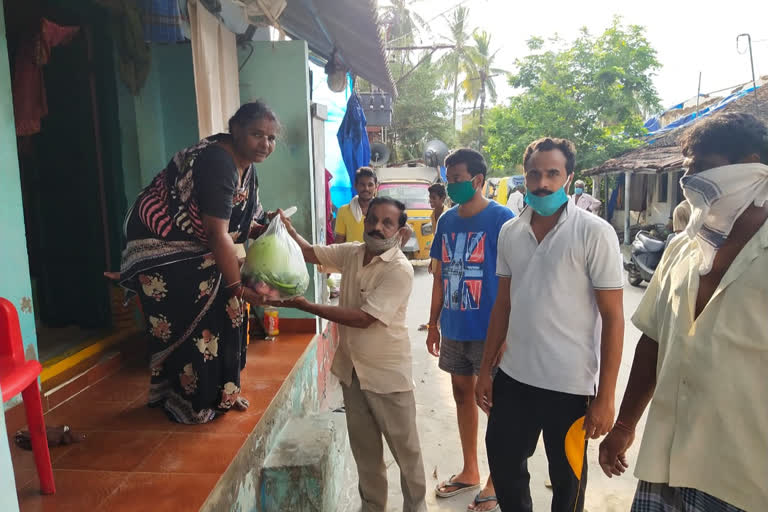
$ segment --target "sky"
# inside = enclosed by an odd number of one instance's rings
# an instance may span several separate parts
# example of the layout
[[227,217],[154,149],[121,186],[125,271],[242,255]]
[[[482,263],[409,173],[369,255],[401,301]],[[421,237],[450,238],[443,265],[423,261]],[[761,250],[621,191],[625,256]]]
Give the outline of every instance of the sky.
[[[460,3],[470,9],[470,26],[487,30],[491,35],[494,46],[500,48],[496,66],[513,71],[515,58],[525,56],[527,52],[526,41],[533,35],[546,38],[556,33],[566,40],[574,40],[580,28],[586,26],[592,34],[599,34],[609,26],[614,15],[621,15],[625,24],[637,24],[646,27],[648,40],[657,51],[657,57],[662,65],[654,79],[663,107],[666,108],[696,96],[699,72],[702,73],[702,94],[750,81],[752,77],[748,53],[738,54],[736,42],[737,34],[751,33],[756,77],[768,74],[768,0],[750,0],[738,2],[711,2],[709,9],[704,1],[678,0],[646,0],[642,1],[610,0],[560,0],[538,1],[492,0],[413,0],[411,7],[429,23],[432,33],[447,33],[445,18],[439,14]],[[500,102],[514,92],[503,79],[497,82]],[[427,45],[440,40],[437,36],[423,35],[420,40]],[[742,42],[742,50],[746,50],[746,37]],[[387,4],[386,0],[381,0],[380,5]]]

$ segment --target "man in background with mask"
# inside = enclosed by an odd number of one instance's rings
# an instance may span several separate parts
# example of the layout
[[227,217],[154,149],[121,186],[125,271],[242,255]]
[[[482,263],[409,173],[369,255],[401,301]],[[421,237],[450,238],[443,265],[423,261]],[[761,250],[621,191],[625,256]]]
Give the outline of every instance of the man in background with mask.
[[616,424],[600,447],[600,463],[607,476],[622,474],[628,466],[625,453],[633,441],[636,424],[651,401],[635,473],[639,481],[632,510],[636,512],[731,512],[767,510],[768,498],[768,374],[765,367],[768,362],[768,222],[768,128],[751,113],[724,113],[697,123],[682,140],[685,174],[680,183],[692,210],[689,224],[668,246],[632,322],[643,334],[636,348],[633,365]]
[[[450,374],[457,410],[458,424],[463,456],[463,469],[436,487],[436,496],[446,498],[481,487],[477,450],[478,410],[474,402],[475,383],[482,357],[488,323],[497,288],[496,265],[498,236],[502,226],[515,216],[509,209],[482,196],[487,169],[483,155],[471,149],[457,149],[445,159],[448,196],[457,206],[445,212],[438,223],[431,251],[434,262],[432,300],[428,327],[427,348],[430,353],[439,358],[439,367]],[[468,509],[482,511],[495,510],[498,505],[491,477]]]
[[574,202],[577,207],[584,209],[598,215],[602,202],[585,192],[585,182],[582,180],[577,180],[574,184]]
[[[505,225],[500,233],[497,269],[499,289],[491,317],[476,393],[477,404],[489,415],[486,444],[491,472],[502,511],[530,512],[532,508],[527,461],[535,450],[542,431],[553,491],[552,512],[582,512],[587,478],[586,447],[588,437],[595,439],[607,433],[613,424],[615,387],[621,360],[624,327],[622,258],[617,237],[612,226],[599,217],[577,207],[565,194],[574,173],[575,151],[573,144],[565,139],[542,138],[530,144],[523,155],[528,206],[518,219]],[[492,372],[499,350],[506,345],[495,379]]]
[[404,512],[425,512],[426,482],[416,424],[416,411],[413,389],[411,348],[406,321],[406,310],[413,283],[413,268],[400,249],[401,240],[407,233],[405,205],[391,198],[381,197],[372,199],[365,217],[364,243],[349,243],[326,246],[312,246],[297,233],[288,220],[284,219],[289,232],[301,247],[305,260],[342,274],[339,306],[312,304],[302,297],[273,305],[283,307],[293,307],[340,324],[340,343],[330,370],[340,379],[344,398],[350,444],[358,470],[360,494],[363,512],[385,512],[388,492],[382,440],[383,435],[400,469]]

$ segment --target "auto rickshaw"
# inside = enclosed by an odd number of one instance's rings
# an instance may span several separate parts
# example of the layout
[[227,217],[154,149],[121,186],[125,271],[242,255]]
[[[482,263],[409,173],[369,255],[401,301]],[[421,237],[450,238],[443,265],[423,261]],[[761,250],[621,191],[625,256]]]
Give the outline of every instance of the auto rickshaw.
[[378,179],[378,196],[389,197],[400,201],[405,204],[408,217],[408,223],[413,230],[414,234],[402,249],[406,256],[416,264],[420,263],[428,264],[430,260],[430,251],[434,236],[434,228],[431,221],[432,210],[429,203],[429,195],[428,188],[433,184],[439,182],[440,176],[438,168],[421,165],[409,167],[381,167],[375,168]]

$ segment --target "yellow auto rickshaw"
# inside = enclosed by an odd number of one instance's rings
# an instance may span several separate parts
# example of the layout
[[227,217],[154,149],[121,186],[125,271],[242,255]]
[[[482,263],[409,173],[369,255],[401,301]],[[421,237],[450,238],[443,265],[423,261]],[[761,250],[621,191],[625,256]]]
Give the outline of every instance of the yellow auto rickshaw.
[[414,234],[403,248],[403,252],[411,261],[428,264],[430,259],[429,255],[434,236],[434,228],[431,221],[432,210],[429,203],[429,195],[428,188],[433,184],[439,181],[440,177],[438,169],[422,165],[411,167],[380,167],[375,169],[378,177],[378,196],[389,197],[405,203],[408,216],[408,223],[413,230]]

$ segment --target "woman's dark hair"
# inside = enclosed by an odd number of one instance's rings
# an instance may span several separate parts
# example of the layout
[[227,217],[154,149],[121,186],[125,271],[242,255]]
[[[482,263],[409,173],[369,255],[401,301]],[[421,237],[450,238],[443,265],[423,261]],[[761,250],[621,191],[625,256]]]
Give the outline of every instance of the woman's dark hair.
[[475,150],[468,148],[461,148],[453,151],[445,158],[445,167],[450,167],[464,163],[466,166],[469,173],[473,178],[480,174],[485,177],[487,173],[487,165],[482,154]]
[[566,173],[569,175],[574,172],[576,151],[574,144],[570,141],[566,139],[546,137],[533,141],[526,149],[524,153],[523,166],[526,167],[529,160],[533,153],[537,151],[545,151],[558,150],[566,157]]
[[752,114],[740,112],[738,113],[722,113],[711,117],[695,125],[686,132],[681,141],[683,156],[690,157],[694,155],[719,155],[727,158],[730,163],[736,163],[754,154],[760,155],[760,161],[764,163],[768,162],[768,129],[765,124]]
[[408,216],[407,216],[405,204],[397,200],[390,197],[382,196],[378,196],[371,201],[369,205],[369,212],[377,205],[382,204],[386,204],[394,206],[400,211],[399,222],[400,229],[406,225]]
[[429,195],[434,194],[441,198],[446,198],[446,190],[444,185],[440,183],[438,183],[431,185],[428,189]]
[[234,124],[242,128],[255,121],[266,119],[273,121],[279,126],[279,121],[273,110],[262,100],[257,100],[243,104],[231,118],[228,123],[229,132],[232,133]]
[[377,176],[372,168],[363,166],[365,167],[361,167],[356,171],[355,176],[354,184],[356,185],[360,179],[365,177],[372,178],[375,184],[378,184]]

